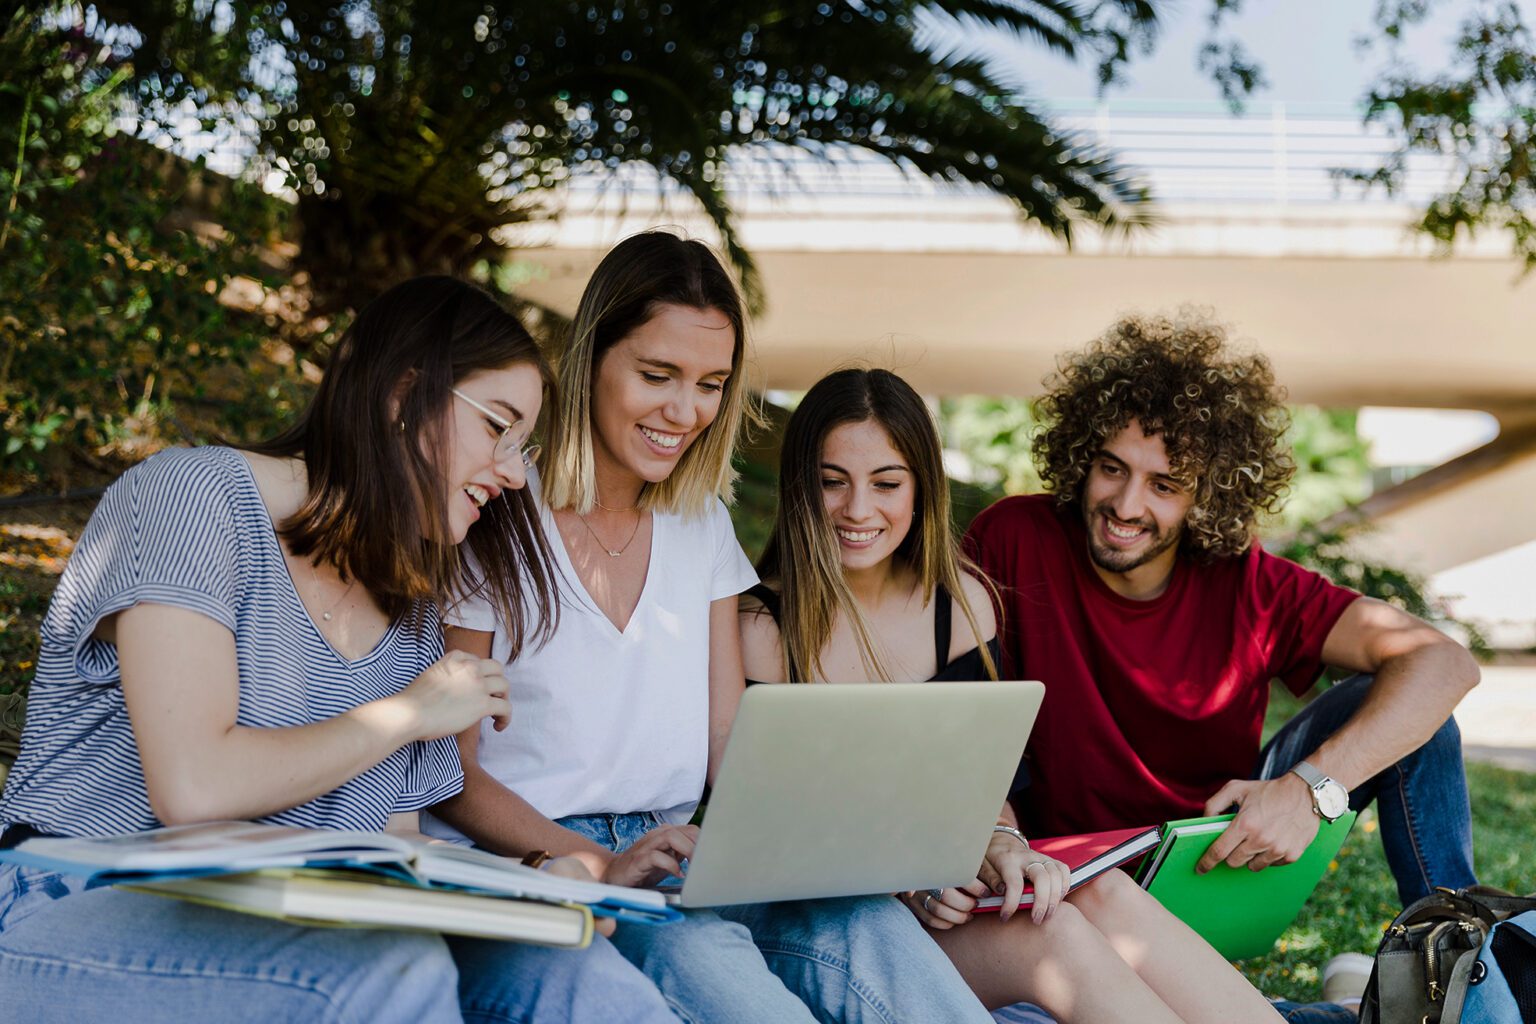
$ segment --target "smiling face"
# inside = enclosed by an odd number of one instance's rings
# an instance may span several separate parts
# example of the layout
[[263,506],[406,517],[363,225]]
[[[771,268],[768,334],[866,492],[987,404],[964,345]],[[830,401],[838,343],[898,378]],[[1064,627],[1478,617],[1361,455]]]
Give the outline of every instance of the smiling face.
[[1082,504],[1088,535],[1089,553],[1095,567],[1112,588],[1129,596],[1151,597],[1162,591],[1172,573],[1185,520],[1194,500],[1186,484],[1173,476],[1162,436],[1145,436],[1138,421],[1133,420],[1103,445],[1090,467],[1083,487]]
[[821,494],[835,531],[844,570],[858,571],[880,566],[895,554],[912,527],[916,502],[916,482],[906,459],[895,447],[888,432],[877,420],[839,424],[828,433],[821,449]]
[[493,452],[504,427],[511,424],[511,436],[521,447],[531,433],[541,407],[543,388],[538,368],[529,363],[519,363],[500,369],[475,373],[464,378],[455,386],[465,397],[491,411],[491,416],[454,396],[449,408],[451,452],[446,464],[448,475],[447,513],[451,543],[461,543],[487,501],[496,499],[504,489],[517,489],[526,485],[526,472],[519,450],[498,461]]
[[736,337],[731,321],[719,311],[662,303],[653,316],[602,354],[594,375],[591,405],[595,464],[601,501],[629,503],[645,483],[660,483],[672,473],[684,452],[703,434],[719,413],[726,381],[732,373]]

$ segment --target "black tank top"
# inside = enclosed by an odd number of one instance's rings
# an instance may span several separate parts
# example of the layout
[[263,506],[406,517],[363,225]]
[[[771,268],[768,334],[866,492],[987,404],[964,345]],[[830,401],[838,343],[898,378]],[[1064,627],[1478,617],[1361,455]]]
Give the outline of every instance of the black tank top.
[[[952,596],[940,585],[935,592],[935,609],[934,630],[935,660],[940,669],[927,681],[948,681],[981,680],[987,678],[985,664],[979,647],[970,649],[952,660],[948,658],[951,642],[953,607]],[[760,582],[745,592],[760,601],[777,625],[781,607],[779,594]],[[995,665],[999,655],[999,641],[995,637],[986,643]],[[791,669],[789,682],[802,682]],[[755,685],[761,681],[747,679],[746,685]]]

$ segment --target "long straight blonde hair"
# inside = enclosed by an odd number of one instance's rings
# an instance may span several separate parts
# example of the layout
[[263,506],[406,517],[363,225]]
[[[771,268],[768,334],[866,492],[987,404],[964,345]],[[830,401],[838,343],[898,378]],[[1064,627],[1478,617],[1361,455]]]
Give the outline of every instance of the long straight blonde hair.
[[558,412],[542,464],[544,497],[550,507],[589,514],[597,501],[592,410],[595,373],[606,352],[655,315],[659,306],[667,304],[718,311],[730,321],[734,335],[730,376],[726,379],[717,417],[681,457],[674,471],[663,481],[643,486],[640,507],[686,515],[702,515],[715,497],[731,502],[736,473],[733,461],[744,422],[756,416],[744,377],[746,340],[745,312],[736,286],[714,253],[703,243],[656,229],[632,236],[611,249],[597,266],[580,299],[568,344],[559,358]]
[[942,585],[974,633],[988,677],[997,679],[997,670],[964,589],[964,575],[973,575],[991,590],[991,583],[962,555],[951,518],[949,481],[943,471],[941,447],[934,419],[916,392],[898,376],[883,369],[843,369],[821,379],[805,396],[789,419],[782,444],[777,507],[772,533],[757,567],[760,576],[780,593],[780,643],[789,681],[811,681],[822,677],[821,657],[840,615],[851,627],[865,668],[872,679],[891,680],[866,619],[844,577],[835,531],[822,496],[822,450],[828,435],[840,425],[870,421],[880,424],[904,458],[917,486],[914,521],[894,555],[915,570],[925,606]]

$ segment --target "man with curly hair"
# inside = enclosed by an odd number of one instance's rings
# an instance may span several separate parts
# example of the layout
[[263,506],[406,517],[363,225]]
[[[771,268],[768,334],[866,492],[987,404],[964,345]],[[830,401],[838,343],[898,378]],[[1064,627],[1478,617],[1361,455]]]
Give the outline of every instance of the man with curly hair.
[[[1404,904],[1438,887],[1473,884],[1470,812],[1453,708],[1480,677],[1469,652],[1421,620],[1266,552],[1253,538],[1259,515],[1276,510],[1294,467],[1282,439],[1289,421],[1267,360],[1230,349],[1223,327],[1186,313],[1177,318],[1127,317],[1085,351],[1063,358],[1041,403],[1048,424],[1033,445],[1046,494],[1005,498],[978,516],[967,537],[972,556],[1001,588],[1004,675],[1045,681],[1048,693],[1029,744],[1030,787],[1019,796],[1021,820],[1037,835],[1057,835],[1145,824],[1238,808],[1236,819],[1200,864],[1263,867],[1299,858],[1324,818],[1377,801],[1385,850]],[[1260,752],[1260,734],[1272,678],[1301,695],[1326,666],[1358,673],[1313,701]]]

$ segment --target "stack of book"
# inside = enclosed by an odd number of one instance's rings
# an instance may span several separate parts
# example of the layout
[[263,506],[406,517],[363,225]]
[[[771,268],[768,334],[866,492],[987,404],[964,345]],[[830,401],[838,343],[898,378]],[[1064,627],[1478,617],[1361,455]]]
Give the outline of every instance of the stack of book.
[[102,837],[30,839],[0,854],[0,861],[66,873],[142,892],[311,925],[394,928],[440,932],[578,948],[591,942],[594,914],[652,925],[679,919],[660,893],[559,877],[483,851],[383,833],[298,828],[247,822],[216,822]]
[[[1158,826],[1031,840],[1030,848],[1067,864],[1071,871],[1069,892],[1110,870],[1127,864],[1138,883],[1230,960],[1266,954],[1295,918],[1337,855],[1356,817],[1351,811],[1332,823],[1320,822],[1314,840],[1298,861],[1257,871],[1220,864],[1202,875],[1195,872],[1195,865],[1233,819],[1232,814],[1172,821]],[[977,911],[996,910],[1003,901],[999,895],[978,900]],[[1035,895],[1027,888],[1020,905],[1032,905]]]

